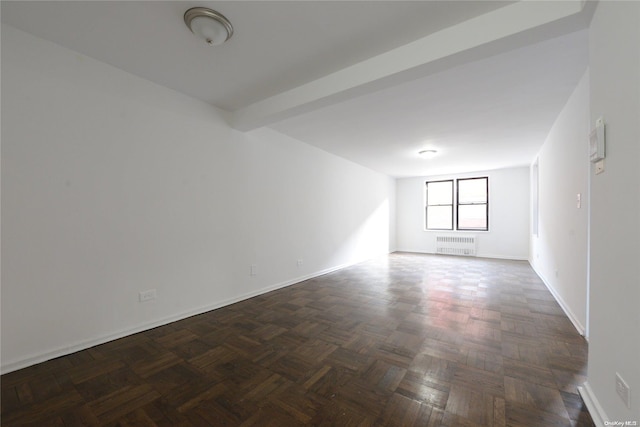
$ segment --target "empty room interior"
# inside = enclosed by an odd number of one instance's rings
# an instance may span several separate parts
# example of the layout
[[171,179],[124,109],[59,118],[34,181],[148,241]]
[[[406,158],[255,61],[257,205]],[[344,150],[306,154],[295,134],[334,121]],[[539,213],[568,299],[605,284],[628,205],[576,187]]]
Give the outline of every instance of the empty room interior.
[[188,1],[1,1],[1,425],[280,426],[590,426],[640,425],[640,1]]

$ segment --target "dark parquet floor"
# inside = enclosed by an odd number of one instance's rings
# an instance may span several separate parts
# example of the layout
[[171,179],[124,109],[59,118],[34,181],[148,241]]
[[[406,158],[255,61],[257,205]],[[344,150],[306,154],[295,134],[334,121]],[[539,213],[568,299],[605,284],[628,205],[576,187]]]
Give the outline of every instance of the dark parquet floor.
[[585,381],[587,346],[546,288],[526,262],[398,253],[316,278],[233,305],[7,374],[1,377],[2,426],[66,426],[340,426],[593,426],[575,387]]

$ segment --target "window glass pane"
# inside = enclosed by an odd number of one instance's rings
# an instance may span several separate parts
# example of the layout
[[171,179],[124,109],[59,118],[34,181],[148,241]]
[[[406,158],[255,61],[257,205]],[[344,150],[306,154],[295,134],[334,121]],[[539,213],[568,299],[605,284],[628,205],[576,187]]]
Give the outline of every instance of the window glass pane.
[[427,206],[427,229],[453,229],[452,211],[453,207],[451,206]]
[[458,180],[458,204],[477,203],[487,203],[487,178],[480,178],[478,179],[474,179]]
[[458,229],[470,229],[487,230],[487,207],[484,203],[480,205],[458,205]]
[[453,203],[453,181],[444,181],[442,182],[431,182],[427,183],[427,205],[444,205]]

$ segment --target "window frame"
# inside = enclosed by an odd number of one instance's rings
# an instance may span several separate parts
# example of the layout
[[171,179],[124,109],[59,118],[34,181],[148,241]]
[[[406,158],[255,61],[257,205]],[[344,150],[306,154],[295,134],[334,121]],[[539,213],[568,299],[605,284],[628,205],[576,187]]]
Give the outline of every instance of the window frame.
[[[425,220],[424,224],[425,226],[425,230],[444,231],[451,231],[455,230],[455,221],[454,209],[455,203],[455,179],[444,179],[446,180],[428,181],[425,182]],[[451,228],[428,228],[428,211],[430,206],[451,206]],[[436,204],[430,205],[428,202],[428,187],[430,183],[441,183],[444,182],[451,182],[451,204]]]
[[[430,181],[425,181],[424,194],[424,214],[425,212],[424,223],[424,231],[434,231],[487,232],[490,230],[489,205],[489,176],[475,176],[477,177],[443,179]],[[485,185],[486,203],[459,203],[459,182],[466,180],[485,180]],[[486,228],[460,228],[459,223],[459,210],[460,206],[474,206],[472,205],[480,206],[485,205]],[[438,204],[428,205],[428,187],[430,183],[441,183],[443,182],[451,182],[451,188],[452,194],[451,196],[452,204]],[[451,228],[428,228],[428,211],[430,206],[451,206]]]
[[[489,176],[480,176],[482,177],[460,178],[456,179],[455,191],[456,195],[456,200],[455,229],[459,231],[489,231]],[[469,181],[472,180],[485,180],[485,188],[486,202],[482,203],[460,203],[459,194],[460,189],[459,184],[460,181]],[[461,228],[459,224],[460,215],[459,214],[459,210],[460,206],[481,206],[484,205],[485,209],[486,227],[482,228]]]

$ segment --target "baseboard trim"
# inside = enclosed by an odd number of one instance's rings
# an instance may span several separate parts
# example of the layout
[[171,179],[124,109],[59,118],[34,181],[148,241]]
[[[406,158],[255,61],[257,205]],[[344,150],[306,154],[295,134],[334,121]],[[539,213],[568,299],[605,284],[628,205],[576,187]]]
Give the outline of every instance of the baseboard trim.
[[1,364],[0,373],[4,374],[21,369],[59,357],[67,355],[134,334],[161,326],[233,304],[238,302],[317,277],[360,263],[365,259],[328,268],[258,289],[254,291],[214,303],[168,316],[115,332],[87,340],[80,341],[45,352],[37,354],[18,360]]
[[540,271],[529,261],[530,265],[534,271],[540,278],[555,299],[581,336],[588,340],[588,338],[586,335],[586,328],[582,324],[577,318],[568,305]]
[[[516,256],[504,255],[488,254],[480,253],[470,257],[472,258],[474,257],[478,258],[501,259],[507,260],[522,261],[528,261],[528,257],[520,257]],[[412,253],[434,255],[443,255],[434,252],[430,252],[417,250],[407,249],[396,249],[396,252]],[[456,254],[451,256],[457,256]]]
[[605,427],[605,420],[609,419],[606,415],[602,407],[599,403],[593,392],[593,391],[588,382],[585,382],[583,385],[578,387],[578,391],[588,410],[594,423],[598,427]]
[[486,254],[479,254],[476,256],[480,258],[501,259],[505,260],[524,261],[528,261],[528,257],[523,257],[506,255]]

